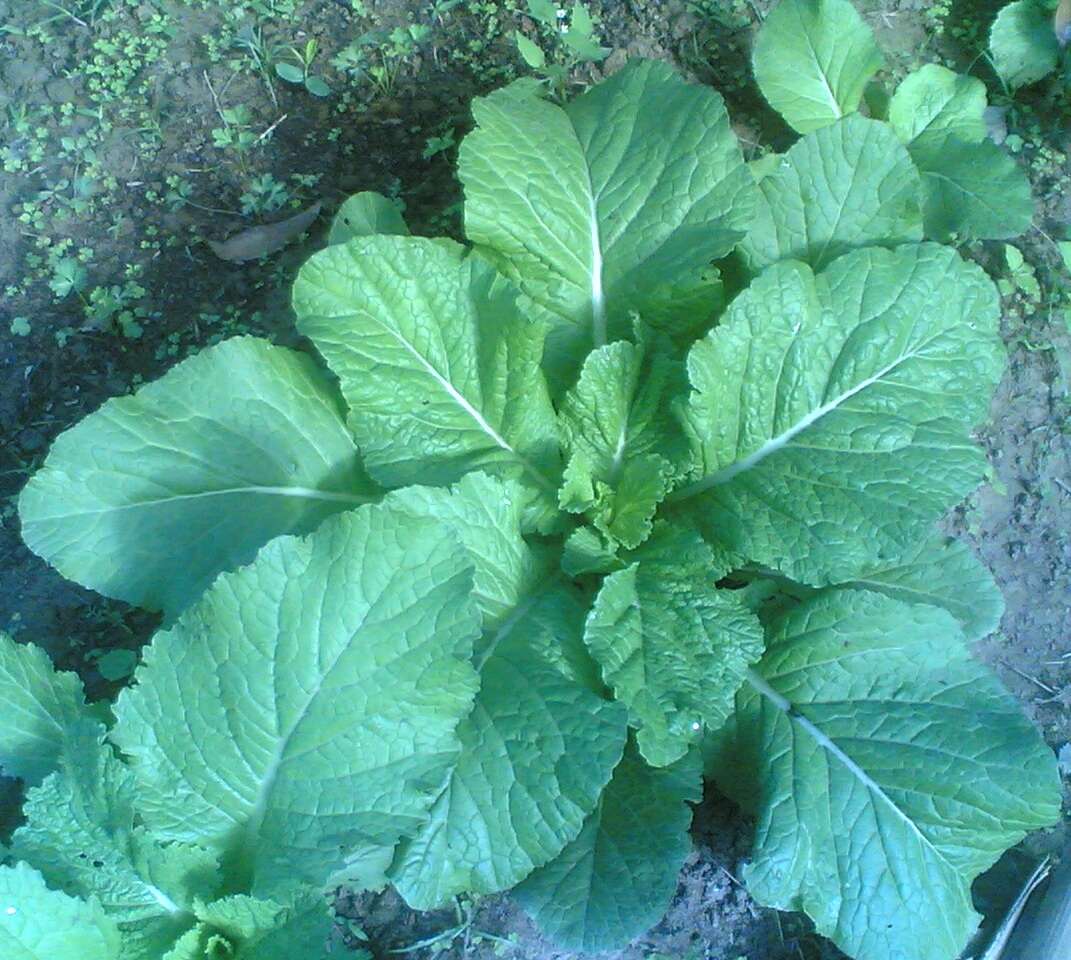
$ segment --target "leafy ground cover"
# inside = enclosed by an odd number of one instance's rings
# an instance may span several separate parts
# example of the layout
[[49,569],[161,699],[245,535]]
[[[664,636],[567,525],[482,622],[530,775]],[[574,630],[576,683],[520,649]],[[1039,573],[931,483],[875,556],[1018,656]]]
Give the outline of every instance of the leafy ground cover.
[[[1046,233],[1015,241],[1016,245],[978,245],[972,250],[993,272],[1002,276],[1002,290],[1006,299],[1005,334],[1012,347],[1012,374],[1005,382],[1002,397],[998,398],[998,411],[1003,411],[1004,422],[998,419],[992,436],[1003,439],[998,442],[991,439],[991,449],[998,451],[1007,449],[1015,452],[1007,454],[1008,460],[996,459],[997,479],[1016,484],[1012,488],[1001,490],[999,483],[982,492],[975,503],[960,508],[957,523],[967,537],[981,543],[983,556],[999,558],[1005,566],[995,565],[1000,579],[1008,581],[1012,588],[1008,616],[1005,621],[1005,637],[999,636],[988,641],[991,654],[998,665],[1008,664],[1004,669],[1009,685],[1024,693],[1031,685],[1041,691],[1037,698],[1047,702],[1036,705],[1036,714],[1042,719],[1051,743],[1056,747],[1066,740],[1066,732],[1061,726],[1061,695],[1066,695],[1066,663],[1061,656],[1062,651],[1059,647],[1062,618],[1066,618],[1066,610],[1059,598],[1060,577],[1066,577],[1066,562],[1059,537],[1052,533],[1048,542],[1040,537],[1045,531],[1047,518],[1052,517],[1050,530],[1057,531],[1066,505],[1062,502],[1059,482],[1066,472],[1060,472],[1066,465],[1065,454],[1059,442],[1065,410],[1061,405],[1065,387],[1061,381],[1060,350],[1066,346],[1060,326],[1063,320],[1060,273],[1058,225],[1060,221],[1057,186],[1060,182],[1062,158],[1045,139],[1045,129],[1040,118],[1044,116],[1043,109],[1033,109],[1013,101],[1002,105],[1009,106],[1008,113],[1001,115],[1006,128],[1003,135],[1011,150],[1018,153],[1028,162],[1027,167],[1034,175],[1035,191],[1047,198],[1044,216],[1039,224]],[[161,365],[166,363],[171,350],[178,354],[184,354],[188,348],[199,342],[208,342],[225,332],[240,331],[243,325],[253,324],[251,328],[259,332],[283,332],[289,319],[284,315],[272,318],[267,309],[260,318],[252,318],[252,311],[235,311],[229,324],[223,319],[214,326],[205,322],[206,331],[195,329],[192,333],[183,324],[189,324],[189,288],[180,286],[176,279],[173,286],[177,302],[183,307],[181,317],[177,308],[173,312],[163,307],[155,310],[145,306],[129,306],[130,300],[137,301],[140,297],[125,294],[121,285],[117,294],[108,291],[113,300],[124,301],[128,304],[112,309],[111,301],[103,301],[101,293],[96,295],[96,303],[104,302],[105,306],[99,309],[106,317],[106,323],[98,330],[81,330],[87,316],[100,319],[94,312],[94,292],[102,286],[110,287],[115,285],[97,283],[89,278],[91,273],[88,268],[84,276],[77,271],[78,255],[72,258],[64,255],[70,250],[66,249],[51,262],[47,253],[38,267],[41,272],[36,282],[47,286],[47,293],[40,291],[41,303],[48,304],[58,297],[71,300],[72,309],[66,316],[71,320],[57,329],[41,329],[40,316],[48,316],[48,311],[34,312],[33,288],[28,287],[25,292],[12,291],[17,312],[11,318],[12,339],[10,349],[19,351],[18,358],[25,360],[32,355],[23,351],[38,350],[33,363],[22,363],[17,369],[31,368],[29,373],[40,376],[42,367],[67,374],[71,367],[70,356],[80,357],[89,365],[95,362],[110,363],[114,369],[126,371],[129,376],[154,374]],[[672,27],[652,11],[636,10],[632,15],[615,20],[614,11],[604,11],[605,33],[609,35],[608,44],[613,44],[615,27],[620,32],[621,40],[620,50],[630,43],[635,44],[635,36],[646,34],[656,36],[660,47],[668,53],[674,47],[680,58],[688,67],[704,77],[713,79],[729,93],[733,105],[741,105],[743,122],[754,124],[753,141],[784,136],[778,132],[777,119],[769,114],[760,112],[756,93],[748,84],[748,68],[743,58],[729,63],[719,62],[725,51],[744,50],[750,45],[750,26],[754,12],[749,8],[733,9],[715,5],[698,13],[681,10],[674,15],[678,18]],[[22,638],[36,641],[50,646],[60,659],[67,658],[67,663],[80,668],[90,683],[98,689],[108,689],[107,684],[123,679],[131,664],[131,659],[113,656],[121,651],[114,648],[113,641],[115,626],[109,621],[116,617],[131,630],[128,648],[134,648],[145,635],[148,624],[136,614],[123,614],[119,608],[97,606],[100,614],[97,618],[85,616],[87,611],[82,598],[68,611],[68,622],[48,623],[47,619],[55,609],[58,597],[49,595],[47,604],[33,602],[33,591],[26,593],[9,593],[14,601],[9,627],[21,628]],[[712,867],[714,862],[709,847],[701,851],[693,865],[694,873],[690,875],[686,871],[679,907],[683,908],[686,919],[682,922],[671,918],[660,942],[657,938],[649,949],[656,949],[659,942],[665,943],[668,949],[680,951],[693,932],[710,928],[709,941],[711,951],[721,950],[723,955],[732,955],[733,947],[727,944],[727,933],[736,933],[746,945],[748,937],[754,937],[756,943],[761,943],[765,931],[776,939],[769,917],[755,925],[741,923],[741,910],[746,918],[747,903],[732,882]],[[417,136],[417,146],[421,146],[421,153],[431,152],[431,157],[417,157],[415,148],[411,145],[407,148],[403,145],[413,138],[413,131],[402,130],[406,121],[398,122],[397,107],[383,108],[374,106],[384,102],[385,93],[372,78],[362,81],[360,89],[365,96],[370,96],[369,108],[362,113],[357,105],[353,110],[375,129],[375,135],[366,130],[364,143],[376,142],[376,135],[383,136],[381,142],[396,143],[399,149],[409,149],[414,171],[423,174],[441,164],[441,179],[433,181],[425,177],[422,184],[407,198],[404,186],[400,189],[392,186],[390,181],[377,180],[370,176],[353,186],[377,187],[387,193],[400,194],[409,204],[410,221],[418,230],[422,227],[429,232],[440,232],[443,224],[449,222],[449,213],[445,221],[438,219],[449,206],[445,201],[451,189],[448,178],[450,168],[441,152],[434,152],[434,148],[449,140],[458,139],[462,128],[468,121],[463,118],[466,109],[462,104],[466,97],[458,97],[458,136],[447,136],[445,131],[434,134],[435,143],[421,145]],[[266,141],[269,146],[285,127],[285,121],[279,125],[273,133],[254,146],[249,138],[260,137],[275,119],[267,120],[261,131],[251,133],[243,128],[248,125],[241,117],[231,114],[231,120],[225,120],[221,115],[231,108],[223,103],[226,80],[209,74],[209,81],[204,84],[204,100],[212,105],[209,113],[212,130],[223,130],[218,138],[211,133],[213,145],[218,141],[224,145],[217,149],[235,151],[231,197],[237,199],[237,206],[249,206],[250,215],[258,212],[257,203],[269,206],[275,202],[271,200],[242,200],[247,193],[258,196],[270,196],[277,192],[270,181],[259,180],[260,188],[251,190],[243,187],[243,193],[236,193],[243,182],[241,157],[250,150],[264,149]],[[495,7],[491,12],[502,19],[493,25],[495,36],[502,40],[499,49],[500,63],[492,56],[483,58],[484,69],[490,72],[472,77],[465,74],[474,68],[462,57],[447,68],[437,63],[433,52],[429,62],[418,66],[408,61],[400,65],[395,79],[394,96],[398,96],[399,83],[404,85],[406,71],[416,71],[416,77],[438,76],[440,71],[463,87],[467,81],[469,94],[479,84],[492,84],[508,73],[508,68],[521,69],[508,41],[509,33],[518,24],[528,30],[523,21],[517,21],[507,9]],[[984,22],[980,19],[958,19],[965,11],[950,10],[939,16],[932,14],[927,21],[907,20],[909,30],[901,55],[892,57],[892,71],[902,75],[911,67],[916,66],[923,40],[928,30],[932,46],[947,45],[951,62],[956,63],[956,52],[961,43],[966,50],[980,36],[984,36]],[[224,268],[239,286],[246,285],[250,301],[254,304],[281,302],[278,295],[292,276],[282,267],[278,276],[272,276],[272,269],[259,265],[246,267],[222,266],[211,260],[203,260],[209,265],[208,278],[204,282],[205,296],[219,287],[219,271]],[[97,393],[84,400],[80,388],[77,396],[53,394],[53,388],[60,389],[59,384],[48,381],[46,393],[30,396],[31,402],[40,404],[40,410],[72,398],[76,400],[65,413],[63,421],[55,417],[43,424],[33,428],[32,421],[18,421],[28,425],[17,433],[20,438],[26,429],[39,431],[44,427],[50,435],[78,415],[81,403],[91,408],[105,395],[118,391],[97,383]],[[485,930],[499,908],[492,904],[480,908],[484,912],[469,924],[470,917],[464,917],[455,927],[452,922],[442,921],[445,928],[456,932],[458,944],[482,939],[479,931]],[[257,94],[248,94],[251,101],[263,104],[270,102],[272,97],[262,72],[254,61],[252,68],[243,68],[249,73],[240,73],[232,83],[246,81]],[[263,7],[261,13],[261,29],[275,30],[282,24],[289,24],[291,14],[312,16],[312,7],[285,13],[278,4],[275,8]],[[374,922],[378,910],[381,916],[380,920],[389,932],[405,932],[397,910],[387,901],[368,905]],[[35,451],[26,449],[20,445],[16,451],[23,459],[13,462],[12,487],[21,486],[21,477],[28,473],[33,465]],[[39,571],[35,574],[29,560],[17,565],[12,564],[5,570],[4,577],[21,578],[25,584],[29,577],[37,577],[47,584],[46,575]],[[907,17],[909,11],[876,11],[872,18],[881,36],[888,37],[890,28],[890,17],[894,26],[897,16]],[[490,11],[485,9],[481,11],[465,10],[446,11],[442,18],[458,17],[465,30],[474,29],[484,22],[460,17],[477,17]],[[818,949],[816,941],[803,939],[790,928],[784,948],[788,952],[798,948],[807,950]],[[159,257],[154,250],[147,258],[150,270],[156,261],[174,264],[180,263],[185,251],[159,252]],[[710,902],[727,906],[717,925],[712,918],[704,917],[703,911],[710,911]],[[206,17],[221,17],[224,23],[234,8],[226,10],[214,8],[210,5],[203,10]],[[721,864],[730,874],[736,871],[736,860],[746,847],[738,846],[735,853]],[[292,201],[299,207],[317,196],[311,193],[299,193],[285,201],[283,206]],[[310,110],[316,109],[315,94],[302,88],[303,108]],[[1041,517],[1041,534],[1035,529],[1030,537],[1015,532],[1024,530]],[[324,37],[318,57],[323,57],[338,40]],[[338,89],[339,81],[331,72],[331,68],[325,68],[323,74],[328,85]],[[9,30],[8,41],[26,45],[30,50],[39,40],[32,37],[12,41],[12,34]],[[403,944],[420,940],[424,933],[414,930],[407,942],[400,936],[391,942]],[[127,10],[111,21],[104,21],[103,27],[130,22],[123,19],[130,14]],[[522,945],[514,949],[519,951],[530,950],[538,952],[548,950],[532,940],[530,946]],[[66,339],[66,345],[60,348],[55,334],[63,334],[63,326],[70,326],[73,330],[59,340]],[[1023,564],[1023,557],[1044,555],[1045,561],[1035,564]],[[42,201],[49,215],[59,207],[50,197]],[[75,17],[89,24],[91,11],[75,11]],[[483,936],[483,947],[491,949],[495,946],[504,949],[503,945]],[[769,945],[763,943],[762,947],[756,946],[756,956],[771,955]],[[1038,606],[1036,595],[1050,596],[1050,607]],[[143,23],[146,16],[151,20],[148,8],[139,8],[135,13]],[[154,283],[138,284],[153,291],[152,298],[158,296],[158,286]],[[434,30],[437,20],[428,15],[425,19],[430,30]],[[1034,596],[1026,592],[1033,583],[1039,584],[1040,588]],[[12,260],[17,270],[24,263],[32,265],[32,260]],[[184,280],[195,273],[190,267],[183,267]],[[44,438],[38,440],[37,455],[43,454]],[[409,27],[417,24],[406,21],[405,33],[412,38]],[[63,590],[52,581],[47,589],[51,591]],[[17,396],[22,404],[24,393],[20,383]],[[307,148],[310,157],[317,145],[316,140]],[[277,90],[274,96],[286,95],[295,91]],[[242,133],[247,133],[245,150],[241,149]],[[374,116],[377,110],[387,110],[388,116]],[[1013,550],[1013,555],[1001,557],[1001,552],[1007,549]],[[206,204],[203,199],[193,201],[204,206],[213,204],[211,199]],[[166,337],[161,334],[172,323],[176,329],[169,330]],[[1048,491],[1042,485],[1045,477],[1050,478]],[[221,99],[220,109],[216,110],[214,101],[217,97]],[[414,98],[424,87],[413,87]],[[449,944],[450,936],[439,941],[440,945]],[[1009,540],[1013,536],[1024,536],[1021,541]],[[380,47],[372,55],[373,59],[380,56]],[[141,218],[132,216],[132,222],[142,223]],[[152,320],[161,325],[153,332]],[[1024,673],[1027,678],[1019,678],[1015,670]],[[77,623],[78,629],[70,630],[70,623]],[[64,261],[72,259],[76,261],[74,267]],[[168,284],[160,284],[159,289],[168,290]],[[1028,458],[1030,451],[1036,455],[1034,461]],[[1013,511],[1017,511],[1008,523],[1006,519]],[[255,286],[258,281],[264,285],[259,291]],[[59,43],[69,35],[64,30]],[[999,96],[990,96],[1001,106]],[[382,912],[387,912],[387,920],[382,922]],[[28,298],[25,302],[17,300],[21,295]],[[718,801],[713,801],[713,809],[718,810]],[[420,201],[421,195],[426,199],[423,208]],[[41,176],[44,171],[37,171],[33,176]],[[707,948],[705,943],[699,948],[705,952]],[[13,362],[17,357],[13,352],[10,358]],[[120,380],[120,390],[127,384]],[[643,52],[660,52],[655,48]],[[17,148],[22,149],[27,145],[20,143]],[[301,51],[306,51],[308,46],[300,46]],[[36,209],[31,206],[31,219]],[[1006,570],[1006,576],[1001,576],[1001,569]],[[14,619],[14,614],[21,614],[20,619]],[[413,180],[418,179],[417,173],[413,173]],[[21,208],[19,216],[27,211]],[[22,336],[28,325],[29,332]],[[610,63],[611,68],[620,64]],[[1030,124],[1037,124],[1036,131]],[[166,299],[158,302],[166,305]],[[30,447],[34,438],[30,435]],[[48,43],[41,46],[47,50]],[[65,353],[69,346],[72,352]],[[208,223],[219,223],[215,219]],[[504,931],[498,927],[499,935]],[[428,187],[434,181],[434,188]],[[1042,663],[1047,659],[1052,663]]]

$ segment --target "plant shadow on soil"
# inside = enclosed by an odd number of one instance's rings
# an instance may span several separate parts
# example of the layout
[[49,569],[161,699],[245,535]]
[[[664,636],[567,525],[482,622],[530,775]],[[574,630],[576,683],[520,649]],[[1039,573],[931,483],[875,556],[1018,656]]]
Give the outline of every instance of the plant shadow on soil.
[[[369,96],[341,115],[332,97],[322,101],[277,81],[275,106],[262,79],[250,70],[230,75],[206,59],[197,39],[214,25],[211,0],[166,0],[115,5],[136,29],[154,10],[171,16],[174,28],[164,60],[146,67],[160,129],[150,151],[139,150],[133,131],[118,126],[99,147],[120,187],[107,204],[64,224],[64,235],[91,249],[99,283],[116,283],[124,264],[139,262],[150,313],[140,339],[124,339],[113,330],[85,329],[81,303],[55,297],[41,280],[24,282],[36,232],[16,218],[21,205],[47,186],[48,166],[0,175],[0,288],[15,284],[19,295],[0,301],[0,618],[0,628],[46,648],[61,668],[79,672],[93,696],[112,696],[118,688],[96,669],[100,653],[119,647],[137,651],[158,622],[152,615],[103,599],[64,580],[21,545],[13,499],[56,435],[111,398],[159,375],[189,352],[237,332],[250,332],[298,347],[287,288],[301,262],[324,241],[323,219],[307,240],[262,263],[230,264],[215,259],[203,242],[259,221],[232,212],[247,175],[213,145],[210,130],[219,124],[216,98],[250,105],[261,131],[286,114],[257,154],[256,169],[282,181],[295,171],[318,175],[316,185],[291,189],[295,205],[322,197],[328,214],[350,193],[370,189],[402,196],[411,228],[418,234],[458,233],[456,179],[446,156],[421,156],[427,138],[455,128],[458,139],[471,125],[467,104],[519,66],[505,28],[490,40],[486,21],[466,9],[447,22],[439,47],[411,59],[391,95]],[[1005,317],[1009,365],[983,436],[995,479],[950,516],[947,530],[967,541],[993,571],[1008,601],[1002,629],[978,649],[1058,748],[1071,739],[1071,461],[1068,446],[1068,334],[1051,312],[1029,304]],[[695,846],[666,919],[619,957],[806,960],[840,956],[800,918],[757,907],[738,881],[753,825],[711,787],[694,817]],[[597,4],[612,69],[630,55],[669,59],[724,93],[744,147],[787,144],[789,133],[763,103],[749,78],[748,50],[759,3],[705,3],[718,17],[702,17],[683,0],[607,0]],[[55,99],[81,96],[67,75],[88,50],[94,32],[67,21],[54,26],[49,44],[11,31],[0,32],[0,48],[7,58],[0,84],[0,109],[55,108]],[[478,903],[468,936],[441,944],[443,956],[490,956],[503,947],[478,932],[515,939],[502,955],[530,960],[568,957],[540,938],[522,912],[502,895]],[[452,927],[453,914],[415,914],[389,893],[339,896],[339,914],[359,919],[381,957]],[[330,0],[292,0],[285,31],[319,37],[325,60],[359,30],[346,4]],[[866,3],[883,43],[893,43],[906,63],[927,37],[920,2]],[[1007,857],[978,894],[997,916],[1038,853],[1059,847],[1056,832]],[[1057,174],[1034,175],[1040,222],[1048,229],[1071,221]],[[168,210],[145,196],[165,192],[167,174],[193,172],[195,203]],[[383,23],[408,23],[427,10],[418,0],[383,0],[367,4]],[[0,832],[12,825],[19,793],[15,784],[0,779]],[[1029,260],[1053,270],[1053,252],[1039,236],[1020,242]],[[472,59],[454,57],[475,35],[487,41],[480,56],[504,68],[481,71]],[[0,24],[25,22],[23,0],[0,0]],[[1066,135],[1055,121],[1042,134],[1057,150],[1067,150]],[[951,65],[967,68],[971,51],[950,45]],[[171,242],[140,246],[150,224]],[[980,253],[991,274],[1001,270],[991,249]],[[30,319],[29,335],[14,335],[15,317]]]

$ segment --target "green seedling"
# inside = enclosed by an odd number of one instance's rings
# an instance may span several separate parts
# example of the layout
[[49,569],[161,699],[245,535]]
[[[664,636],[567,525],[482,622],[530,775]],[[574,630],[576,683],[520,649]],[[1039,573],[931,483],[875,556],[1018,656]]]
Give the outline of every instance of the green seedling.
[[326,97],[331,93],[330,88],[322,78],[311,73],[313,64],[318,52],[318,41],[311,37],[302,48],[292,47],[288,48],[296,62],[280,61],[275,63],[275,70],[278,76],[289,83],[303,85],[308,92],[317,97]]
[[560,8],[549,0],[527,0],[529,15],[543,27],[541,32],[546,42],[541,46],[519,31],[514,34],[519,53],[530,68],[549,82],[559,100],[564,100],[568,91],[569,79],[575,69],[582,65],[601,61],[611,53],[610,48],[601,46],[595,34],[595,24],[587,5],[576,1],[569,10]]

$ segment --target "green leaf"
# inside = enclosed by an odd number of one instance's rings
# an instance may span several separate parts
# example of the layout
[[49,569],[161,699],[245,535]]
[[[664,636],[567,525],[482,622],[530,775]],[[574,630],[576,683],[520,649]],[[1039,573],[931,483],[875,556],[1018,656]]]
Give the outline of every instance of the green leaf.
[[118,960],[120,953],[120,934],[98,903],[81,901],[47,888],[41,875],[24,862],[11,866],[0,866],[0,955],[18,960]]
[[275,67],[276,73],[283,79],[290,83],[299,84],[303,83],[305,79],[305,75],[304,71],[300,66],[287,62],[276,62]]
[[753,863],[744,871],[749,891],[762,903],[782,909],[802,909],[814,920],[817,930],[858,960],[946,960],[959,955],[979,921],[971,906],[970,882],[1029,831],[1052,824],[1059,817],[1060,787],[1054,757],[1020,709],[985,667],[971,659],[956,622],[944,610],[857,591],[829,590],[796,608],[771,625],[766,656],[738,697],[735,737],[727,748],[759,771],[760,809]]
[[687,84],[664,63],[634,62],[562,108],[542,99],[539,84],[519,82],[474,102],[477,129],[462,141],[458,170],[466,191],[465,233],[546,312],[551,325],[545,358],[555,392],[571,384],[585,354],[592,348],[631,334],[633,311],[656,328],[678,332],[695,330],[712,314],[717,292],[706,271],[711,261],[727,254],[744,235],[753,208],[755,191],[720,96],[708,88]]
[[883,58],[872,33],[849,0],[781,0],[768,15],[756,38],[753,55],[755,78],[764,96],[795,130],[805,134],[825,126],[857,110],[867,83],[883,65]]
[[293,291],[299,329],[312,339],[338,378],[350,410],[349,422],[371,473],[387,485],[450,483],[473,469],[526,478],[527,482],[550,488],[556,475],[558,455],[553,413],[539,366],[544,334],[541,324],[526,319],[519,310],[516,289],[482,260],[452,242],[393,236],[369,236],[327,248],[311,258],[300,271]]
[[131,687],[119,695],[114,739],[130,758],[139,781],[138,811],[159,838],[207,844],[220,851],[234,888],[269,897],[298,881],[320,884],[348,850],[365,843],[388,845],[420,825],[459,748],[454,728],[471,707],[477,680],[468,662],[480,623],[471,593],[472,565],[444,524],[380,507],[367,507],[330,518],[307,538],[280,537],[265,546],[251,565],[223,577],[167,631],[156,634]]
[[564,448],[570,460],[566,476],[568,487],[558,496],[562,508],[576,512],[589,511],[596,528],[629,548],[638,546],[650,533],[653,514],[669,488],[675,464],[686,459],[681,431],[669,412],[669,400],[677,388],[671,362],[665,357],[623,340],[592,351],[585,361],[578,382],[563,398],[559,418]]
[[323,79],[317,76],[309,76],[305,78],[304,85],[308,92],[314,96],[322,98],[330,95],[331,89]]
[[923,603],[944,609],[955,618],[967,641],[972,643],[982,639],[997,629],[1004,611],[1004,600],[989,571],[964,543],[937,535],[922,541],[899,558],[872,566],[844,586],[878,592],[908,603]]
[[409,231],[396,203],[381,194],[369,190],[349,197],[334,216],[328,237],[328,243],[332,245],[346,242],[356,237],[385,234],[407,236]]
[[755,270],[784,259],[800,259],[819,270],[849,250],[875,244],[890,246],[922,239],[922,189],[919,174],[907,151],[886,124],[853,115],[802,138],[785,153],[776,173],[765,176],[758,184],[761,197],[750,232],[741,248]]
[[680,759],[701,736],[704,728],[719,728],[731,713],[734,696],[748,668],[762,654],[762,631],[756,618],[740,605],[731,592],[718,590],[712,584],[724,571],[718,570],[711,550],[694,531],[662,526],[636,555],[637,561],[624,570],[607,575],[585,627],[585,642],[617,700],[628,706],[630,725],[637,730],[638,747],[648,763],[659,768]]
[[535,43],[519,31],[515,31],[514,34],[518,49],[522,57],[529,67],[538,70],[545,66],[546,59],[543,50]]
[[242,943],[236,955],[236,960],[293,960],[299,956],[303,960],[337,960],[338,952],[328,952],[327,943],[331,933],[333,922],[323,895],[313,891],[302,891],[276,920],[275,925],[254,931]]
[[904,144],[924,145],[931,142],[943,145],[950,136],[971,144],[986,139],[987,132],[984,117],[987,101],[985,84],[976,78],[958,74],[938,64],[927,64],[906,77],[899,85],[890,102],[889,123]]
[[1056,69],[1059,60],[1060,48],[1053,26],[1051,11],[1037,0],[1017,0],[1002,8],[991,28],[990,47],[996,72],[1013,89],[1031,84],[1041,79]]
[[92,716],[92,711],[86,705],[81,681],[76,674],[56,671],[47,654],[35,645],[19,643],[0,630],[0,701],[5,705],[0,714],[0,766],[6,776],[22,778],[29,785],[38,784],[56,768],[65,737],[80,722]]
[[1009,238],[1024,232],[1031,224],[1034,208],[1030,185],[1025,173],[1007,153],[987,139],[984,115],[986,100],[984,84],[931,63],[905,78],[892,99],[890,122],[922,174],[925,236],[941,241]]
[[28,546],[70,579],[110,596],[175,616],[222,572],[248,562],[263,543],[282,533],[308,531],[330,514],[376,497],[375,489],[362,472],[354,443],[345,428],[336,392],[308,357],[254,338],[231,339],[193,356],[132,396],[114,399],[57,438],[43,466],[29,482],[18,500],[23,535]]
[[688,370],[695,389],[683,416],[697,463],[697,480],[672,494],[715,546],[815,586],[851,579],[877,562],[894,560],[929,534],[930,524],[983,479],[987,461],[970,437],[971,428],[987,416],[990,397],[1004,366],[998,334],[999,304],[995,288],[982,270],[947,248],[925,243],[888,251],[876,247],[846,255],[817,277],[803,264],[783,263],[769,269],[733,302],[724,321],[691,351]]
[[624,563],[617,557],[615,546],[591,527],[584,525],[574,530],[567,538],[564,546],[561,565],[564,572],[571,577],[578,577],[588,574],[596,573],[601,574],[623,569]]
[[68,734],[59,769],[27,794],[23,811],[28,821],[12,835],[12,855],[35,865],[51,888],[99,903],[118,926],[123,938],[122,960],[157,960],[192,924],[191,910],[194,897],[211,895],[220,883],[216,859],[205,849],[184,843],[160,844],[135,825],[136,782],[130,770],[102,742],[103,730],[96,724],[85,724]]
[[559,853],[579,832],[621,757],[626,735],[625,710],[545,663],[531,639],[531,631],[540,629],[539,619],[529,624],[528,615],[541,598],[536,594],[521,605],[478,661],[482,684],[471,715],[457,728],[462,750],[426,822],[413,838],[400,844],[390,876],[402,896],[415,910],[439,907],[459,893],[488,894],[508,889]]
[[692,847],[688,831],[693,812],[685,803],[696,803],[703,797],[698,752],[693,750],[671,766],[657,769],[647,765],[630,744],[595,810],[576,839],[553,861],[537,871],[516,888],[513,895],[547,937],[562,948],[590,953],[621,949],[660,920],[675,894],[679,872]]

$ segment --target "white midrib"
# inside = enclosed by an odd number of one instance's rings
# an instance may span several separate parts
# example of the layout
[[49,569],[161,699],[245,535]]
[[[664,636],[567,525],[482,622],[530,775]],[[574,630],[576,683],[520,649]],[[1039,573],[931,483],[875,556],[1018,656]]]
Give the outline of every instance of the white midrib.
[[751,454],[671,494],[668,500],[675,501],[687,499],[711,488],[728,482],[737,476],[751,469],[768,457],[787,446],[794,438],[825,416],[862,391],[879,381],[913,354],[908,354],[899,357],[888,365],[832,400],[813,410],[779,435],[770,439]]
[[955,869],[942,853],[921,831],[912,819],[888,796],[883,787],[838,746],[829,736],[810,720],[795,710],[793,704],[776,690],[753,669],[748,669],[747,680],[750,686],[767,699],[813,739],[817,744],[839,763],[873,795],[881,799],[924,845],[933,851],[935,855],[951,869]]
[[595,348],[603,347],[607,341],[607,324],[605,298],[603,287],[603,260],[596,202],[593,190],[591,186],[589,172],[589,207],[591,254],[590,296],[592,315],[592,335]]

